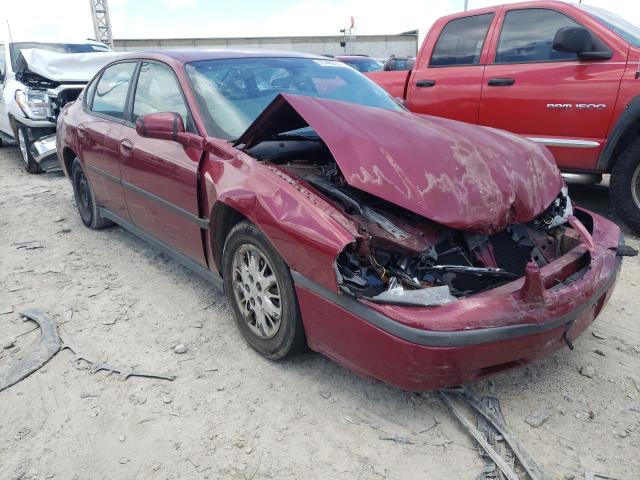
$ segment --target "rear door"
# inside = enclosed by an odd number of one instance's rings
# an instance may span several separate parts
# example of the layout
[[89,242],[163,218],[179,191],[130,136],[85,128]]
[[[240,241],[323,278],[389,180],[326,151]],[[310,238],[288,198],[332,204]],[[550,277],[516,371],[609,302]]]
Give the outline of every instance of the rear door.
[[[614,107],[626,59],[614,54],[611,60],[580,61],[575,53],[561,52],[553,49],[553,40],[559,28],[582,26],[566,13],[546,8],[506,8],[502,14],[501,31],[495,35],[492,47],[495,59],[487,64],[482,90],[480,124],[503,129],[524,135],[548,146],[555,155],[558,165],[569,170],[589,169],[594,167],[605,138]],[[591,31],[593,41],[599,51],[611,49]]]
[[487,54],[485,45],[495,13],[489,10],[487,13],[439,21],[431,30],[435,32],[441,32],[437,38],[427,38],[409,81],[407,88],[407,105],[412,112],[440,116],[477,124],[485,57]]
[[198,189],[198,167],[203,151],[192,147],[186,147],[173,141],[145,138],[136,134],[135,121],[138,116],[156,112],[176,112],[180,114],[187,130],[197,134],[179,82],[171,67],[163,63],[145,60],[141,63],[140,70],[132,99],[132,110],[130,120],[123,128],[121,141],[122,149],[122,182],[131,219],[136,225],[167,245],[201,264],[206,265],[203,247],[201,226],[199,222]]
[[114,64],[106,68],[100,77],[87,88],[85,111],[87,114],[84,121],[78,124],[77,133],[80,150],[79,154],[84,163],[85,172],[89,179],[99,204],[124,219],[129,219],[128,212],[120,182],[121,175],[120,166],[120,137],[125,119],[127,100],[137,62],[129,61]]

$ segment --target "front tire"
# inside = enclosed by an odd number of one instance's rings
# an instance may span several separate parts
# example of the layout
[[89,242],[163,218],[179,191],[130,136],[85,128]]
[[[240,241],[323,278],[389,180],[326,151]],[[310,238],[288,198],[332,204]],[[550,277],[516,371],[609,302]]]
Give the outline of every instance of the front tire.
[[20,152],[23,160],[25,164],[25,168],[27,172],[35,174],[42,173],[43,171],[39,164],[35,160],[29,151],[32,143],[29,137],[28,131],[26,127],[17,127],[17,139]]
[[611,174],[610,185],[610,194],[611,202],[616,213],[628,226],[637,232],[640,232],[640,137],[631,143],[618,157],[615,161]]
[[297,298],[289,269],[283,260],[267,238],[256,226],[245,220],[233,227],[225,242],[223,253],[223,268],[224,290],[230,302],[235,321],[242,335],[249,345],[266,358],[277,360],[302,352],[306,347],[306,340],[299,310]]
[[73,161],[72,172],[72,181],[76,205],[82,221],[87,227],[95,230],[104,228],[113,225],[111,221],[102,217],[94,193],[84,172],[78,157]]

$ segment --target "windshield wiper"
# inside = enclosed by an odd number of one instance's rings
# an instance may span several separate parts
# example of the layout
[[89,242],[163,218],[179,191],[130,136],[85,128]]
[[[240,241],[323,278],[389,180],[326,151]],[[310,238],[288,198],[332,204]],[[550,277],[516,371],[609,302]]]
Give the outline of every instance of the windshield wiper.
[[266,138],[262,141],[276,140],[291,141],[319,141],[319,136],[315,135],[305,135],[298,133],[288,132],[283,133],[279,133]]

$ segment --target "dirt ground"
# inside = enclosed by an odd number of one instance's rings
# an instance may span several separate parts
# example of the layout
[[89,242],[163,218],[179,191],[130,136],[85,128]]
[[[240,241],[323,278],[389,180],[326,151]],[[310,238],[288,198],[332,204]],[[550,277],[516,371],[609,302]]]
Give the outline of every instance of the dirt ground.
[[[61,325],[60,330],[90,358],[137,369],[175,373],[175,382],[133,377],[121,382],[116,375],[76,368],[70,351],[61,351],[39,371],[0,394],[0,479],[250,479],[254,478],[293,479],[475,479],[484,466],[471,438],[454,420],[435,394],[410,394],[355,375],[314,352],[280,364],[260,358],[243,341],[233,323],[225,298],[206,282],[118,227],[98,232],[84,228],[76,211],[70,183],[60,174],[27,175],[15,148],[3,147],[0,156],[0,369],[17,361],[39,334],[23,321],[17,312],[30,307],[42,307]],[[495,389],[508,425],[554,479],[582,479],[586,470],[626,480],[640,479],[640,258],[626,259],[612,301],[591,328],[576,343],[575,351],[564,350],[531,366],[495,377]],[[610,216],[606,187],[573,189],[574,200]],[[531,427],[524,418],[543,408],[551,415],[540,427]],[[488,389],[487,381],[471,386],[478,394]],[[640,247],[638,238],[626,233],[628,245]],[[173,346],[184,342],[188,352],[175,354]],[[16,335],[15,346],[7,348]]]

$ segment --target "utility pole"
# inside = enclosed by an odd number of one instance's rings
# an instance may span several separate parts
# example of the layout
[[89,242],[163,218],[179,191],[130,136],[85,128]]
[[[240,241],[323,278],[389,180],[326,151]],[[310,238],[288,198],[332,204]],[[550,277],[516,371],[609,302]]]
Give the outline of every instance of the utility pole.
[[109,13],[108,0],[90,0],[94,30],[96,41],[106,44],[113,49],[114,47],[111,27]]
[[468,9],[468,0],[464,0],[464,11],[466,12]]

